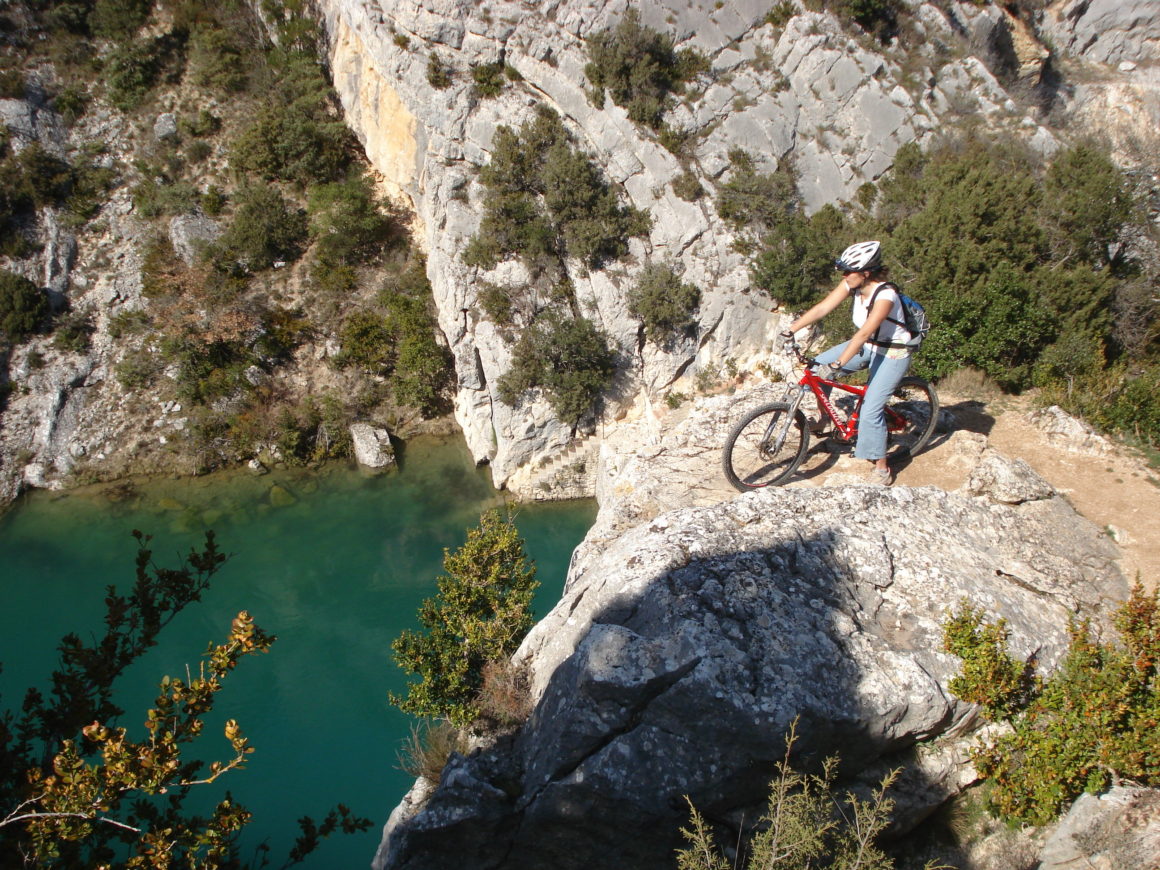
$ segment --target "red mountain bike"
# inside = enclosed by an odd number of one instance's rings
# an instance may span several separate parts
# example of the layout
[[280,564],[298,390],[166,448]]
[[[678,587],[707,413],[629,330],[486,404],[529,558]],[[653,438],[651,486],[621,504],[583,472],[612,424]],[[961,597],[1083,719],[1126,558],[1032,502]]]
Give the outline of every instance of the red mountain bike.
[[[810,370],[816,361],[805,356],[795,345],[790,352],[805,369],[798,384],[789,384],[782,400],[755,408],[736,424],[727,437],[723,453],[723,469],[728,480],[738,491],[749,491],[783,483],[797,470],[808,452],[810,430],[805,414],[800,406],[807,392],[815,394],[820,412],[832,421],[833,429],[827,437],[840,443],[853,444],[857,437],[858,417],[867,387],[822,378]],[[885,410],[887,429],[887,459],[892,460],[916,454],[927,444],[937,424],[939,405],[937,395],[927,381],[916,377],[905,377],[888,400]],[[847,394],[835,400],[827,396],[824,387]],[[835,405],[852,405],[848,416]]]

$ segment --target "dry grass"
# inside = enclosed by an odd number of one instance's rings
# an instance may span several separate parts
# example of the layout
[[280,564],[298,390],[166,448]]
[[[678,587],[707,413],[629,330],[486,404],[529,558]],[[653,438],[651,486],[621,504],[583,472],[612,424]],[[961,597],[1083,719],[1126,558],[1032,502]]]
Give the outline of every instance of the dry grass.
[[466,735],[445,721],[413,725],[410,735],[404,742],[398,753],[399,767],[406,773],[417,778],[421,777],[433,783],[438,783],[443,769],[452,753],[465,753],[469,747]]
[[483,684],[476,701],[483,721],[489,730],[502,730],[520,725],[530,716],[531,708],[527,675],[522,669],[518,669],[508,660],[487,662],[483,670]]
[[989,402],[1001,398],[1004,394],[1002,388],[992,379],[982,371],[971,367],[966,367],[957,370],[940,380],[937,387],[939,393],[960,398],[984,402]]

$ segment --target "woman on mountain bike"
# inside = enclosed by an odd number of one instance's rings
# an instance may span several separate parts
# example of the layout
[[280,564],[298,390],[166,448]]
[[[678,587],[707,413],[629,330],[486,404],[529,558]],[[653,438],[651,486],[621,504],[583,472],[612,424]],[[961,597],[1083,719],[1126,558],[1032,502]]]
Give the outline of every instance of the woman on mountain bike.
[[884,485],[892,483],[892,474],[886,461],[887,433],[884,407],[910,366],[910,350],[905,343],[912,337],[906,328],[900,295],[895,286],[887,282],[879,241],[868,241],[850,245],[835,262],[836,268],[843,272],[843,279],[823,299],[794,321],[781,336],[786,347],[793,346],[795,333],[818,322],[835,309],[849,296],[853,301],[852,317],[857,330],[850,340],[818,355],[815,373],[833,379],[840,374],[869,368],[869,380],[860,415],[854,457],[871,462],[870,481]]

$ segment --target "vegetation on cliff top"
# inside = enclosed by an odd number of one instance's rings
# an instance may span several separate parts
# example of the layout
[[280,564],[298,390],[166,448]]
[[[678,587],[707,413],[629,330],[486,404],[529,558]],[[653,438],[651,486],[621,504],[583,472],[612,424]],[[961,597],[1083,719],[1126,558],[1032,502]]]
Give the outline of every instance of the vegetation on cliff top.
[[1094,641],[1088,620],[1073,623],[1070,647],[1058,670],[1045,678],[1035,673],[1036,661],[1020,662],[1006,650],[1008,635],[1004,621],[985,623],[983,612],[964,602],[944,625],[945,650],[963,658],[963,671],[949,685],[957,697],[979,704],[989,719],[1009,723],[1011,729],[983,743],[974,753],[972,762],[989,785],[989,807],[1004,819],[1040,825],[1050,822],[1084,791],[1098,793],[1123,779],[1151,786],[1160,786],[1160,592],[1146,593],[1138,583],[1115,617],[1120,642]]
[[[523,330],[513,354],[512,368],[499,380],[500,399],[515,405],[527,390],[543,388],[559,419],[577,426],[611,382],[615,369],[607,338],[580,313],[567,274],[566,262],[572,258],[588,269],[599,269],[627,254],[629,238],[647,233],[651,221],[647,213],[621,204],[615,191],[588,156],[579,150],[557,114],[546,106],[538,106],[534,117],[517,131],[502,125],[496,132],[491,162],[480,170],[480,181],[485,188],[484,213],[478,233],[470,240],[462,256],[465,263],[489,270],[508,257],[518,257],[528,268],[530,287],[485,289],[481,303],[503,324],[519,325]],[[512,321],[513,296],[529,301],[522,324]]]
[[445,551],[443,566],[446,574],[437,579],[438,594],[422,603],[419,612],[420,631],[406,631],[391,644],[400,668],[419,677],[409,685],[406,697],[392,696],[392,702],[407,712],[423,717],[445,719],[459,729],[497,715],[496,705],[486,703],[488,676],[497,677],[533,625],[532,600],[538,584],[535,567],[526,557],[523,541],[512,521],[502,519],[497,510],[482,515],[478,527],[468,530],[466,543],[453,553]]
[[[965,367],[975,368],[1010,390],[1039,386],[1046,401],[1058,403],[1105,429],[1157,446],[1160,439],[1160,303],[1144,289],[1151,283],[1144,264],[1134,258],[1131,240],[1139,223],[1140,207],[1124,174],[1096,147],[1084,143],[1063,150],[1047,163],[1016,143],[970,134],[945,138],[924,152],[912,143],[900,149],[890,173],[861,191],[858,203],[806,214],[783,166],[775,173],[759,173],[745,154],[734,154],[731,171],[717,190],[718,213],[741,231],[743,247],[752,252],[753,283],[790,308],[807,307],[836,282],[830,265],[835,252],[856,239],[881,238],[892,278],[925,306],[935,326],[914,363],[917,372],[937,379]],[[849,332],[836,316],[825,325],[835,339]]]

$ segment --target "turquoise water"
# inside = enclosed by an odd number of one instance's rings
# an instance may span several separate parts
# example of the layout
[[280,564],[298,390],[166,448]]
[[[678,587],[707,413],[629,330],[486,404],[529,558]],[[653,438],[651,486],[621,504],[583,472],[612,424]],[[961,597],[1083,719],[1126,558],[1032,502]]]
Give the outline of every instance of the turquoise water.
[[[360,868],[369,865],[387,816],[412,782],[398,767],[398,748],[413,723],[388,702],[389,691],[402,692],[406,678],[393,662],[389,644],[405,628],[414,627],[419,602],[434,593],[444,548],[458,548],[484,508],[503,505],[484,471],[476,469],[458,440],[408,444],[400,470],[372,478],[348,467],[256,477],[234,474],[54,494],[32,493],[0,519],[0,705],[17,707],[27,686],[46,688],[59,637],[72,630],[89,639],[102,629],[104,587],[113,584],[126,593],[133,582],[136,528],[153,535],[154,562],[164,567],[178,564],[178,556],[203,543],[203,529],[214,528],[220,550],[232,554],[199,604],[190,605],[162,634],[160,643],[125,674],[119,699],[131,737],[142,738],[142,711],[152,704],[161,675],[183,675],[210,643],[224,639],[233,616],[243,608],[278,639],[269,655],[245,659],[218,697],[216,718],[236,718],[256,750],[246,768],[212,785],[214,801],[227,789],[255,815],[245,837],[248,847],[269,839],[273,866],[280,866],[304,813],[319,819],[339,801],[375,823],[366,834],[330,838],[305,866],[312,868]],[[595,517],[593,501],[518,506],[514,516],[542,582],[535,609],[542,616],[560,595],[569,557]],[[227,756],[228,746],[216,721],[197,756],[207,760]]]

